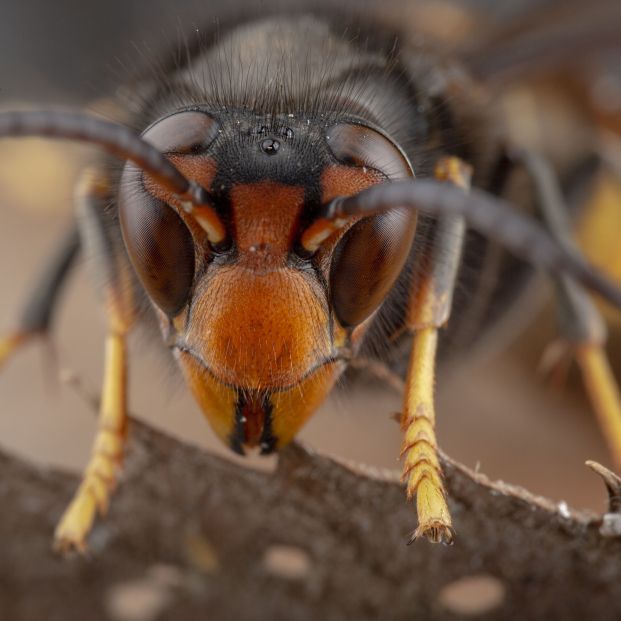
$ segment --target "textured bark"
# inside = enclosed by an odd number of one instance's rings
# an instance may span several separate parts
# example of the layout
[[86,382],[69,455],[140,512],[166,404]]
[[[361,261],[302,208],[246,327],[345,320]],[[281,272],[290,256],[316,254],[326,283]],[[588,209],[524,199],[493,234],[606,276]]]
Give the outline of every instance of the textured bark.
[[204,619],[459,619],[441,589],[458,578],[483,574],[496,578],[505,595],[501,602],[478,615],[477,619],[621,619],[621,539],[602,535],[601,518],[570,512],[516,488],[494,483],[446,459],[445,467],[457,537],[456,545],[447,548],[420,541],[411,546],[404,545],[415,524],[415,509],[406,502],[396,475],[349,466],[294,445],[282,453],[275,473],[252,471],[183,444],[138,423],[133,422],[124,478],[107,518],[97,524],[90,539],[91,556],[61,559],[51,551],[53,527],[79,481],[73,475],[37,468],[6,455],[0,455],[0,615],[2,621],[110,619],[145,621],[151,619],[189,620]]

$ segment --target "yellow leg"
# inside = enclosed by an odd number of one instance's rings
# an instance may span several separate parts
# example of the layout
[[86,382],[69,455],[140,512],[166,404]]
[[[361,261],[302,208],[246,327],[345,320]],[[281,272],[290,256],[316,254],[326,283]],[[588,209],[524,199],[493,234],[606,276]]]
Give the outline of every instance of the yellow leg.
[[446,494],[442,479],[442,473],[437,451],[437,442],[435,434],[434,382],[435,374],[435,360],[438,334],[436,328],[425,328],[418,331],[415,336],[411,353],[406,384],[404,409],[402,421],[404,436],[402,455],[404,459],[403,478],[407,486],[407,498],[412,499],[416,494],[419,525],[412,537],[411,542],[417,538],[423,536],[434,542],[452,543],[453,537],[452,523],[446,500]]
[[1,339],[0,340],[0,367],[2,367],[9,357],[26,342],[29,336],[21,332],[17,332]]
[[[579,364],[589,397],[616,467],[621,469],[621,396],[605,352],[607,333],[606,323],[585,289],[571,278],[566,276],[555,276],[557,302],[560,308],[560,329],[563,339],[562,345],[547,349],[554,355],[543,355],[548,370],[564,372],[568,362],[575,359]],[[528,172],[538,196],[539,209],[549,232],[561,246],[571,253],[579,253],[575,245],[573,228],[557,178],[544,158],[526,151],[516,154]],[[618,239],[618,229],[613,221],[619,218],[618,197],[615,192],[596,192],[592,206],[588,204],[585,214],[591,220],[593,214],[604,217],[599,225],[590,231],[592,239],[583,238],[583,245],[592,250],[604,249],[598,261],[604,270],[609,272],[621,266]],[[580,230],[584,233],[586,229],[583,222]]]
[[87,538],[97,514],[106,512],[111,494],[115,487],[122,462],[127,426],[126,399],[126,350],[125,339],[135,319],[135,307],[129,267],[121,248],[121,243],[108,226],[105,207],[109,199],[108,181],[95,170],[87,169],[83,174],[77,189],[77,201],[82,225],[87,231],[86,237],[94,240],[101,249],[100,266],[107,281],[104,291],[104,304],[108,319],[108,335],[106,339],[104,377],[97,430],[90,459],[85,470],[82,481],[72,501],[61,518],[55,533],[55,546],[60,552],[74,549],[85,551]]
[[62,552],[76,549],[82,552],[86,551],[86,539],[91,529],[97,512],[104,514],[108,507],[110,495],[116,484],[117,475],[121,465],[126,433],[126,358],[124,333],[113,332],[107,337],[106,346],[104,383],[97,432],[91,457],[85,471],[82,482],[69,506],[63,515],[55,532],[55,548]]
[[576,347],[575,355],[582,372],[586,388],[614,462],[617,469],[621,470],[621,393],[613,375],[603,346],[596,344],[583,344]]
[[[438,329],[446,324],[450,315],[453,292],[460,263],[462,246],[465,234],[465,226],[462,218],[446,218],[438,221],[432,247],[426,255],[421,269],[425,270],[425,276],[412,293],[408,310],[407,326],[414,334],[406,382],[402,424],[404,439],[401,455],[404,460],[403,479],[406,484],[408,500],[416,497],[419,524],[410,541],[423,536],[435,543],[452,543],[454,537],[437,449],[435,430],[435,406],[434,402],[435,364],[438,340]],[[435,177],[469,191],[471,168],[456,157],[445,157],[438,162],[435,169]]]

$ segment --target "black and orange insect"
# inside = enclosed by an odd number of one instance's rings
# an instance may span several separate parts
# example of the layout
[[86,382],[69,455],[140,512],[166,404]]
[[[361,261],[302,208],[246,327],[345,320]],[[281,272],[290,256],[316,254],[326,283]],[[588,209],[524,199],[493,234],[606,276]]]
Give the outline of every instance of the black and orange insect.
[[[402,414],[404,478],[409,499],[416,496],[419,524],[414,535],[449,543],[453,537],[434,431],[434,376],[438,342],[446,325],[452,330],[464,317],[450,317],[456,290],[466,308],[479,291],[478,278],[490,239],[510,252],[499,262],[489,298],[509,300],[529,274],[524,262],[546,269],[557,282],[567,327],[603,418],[618,427],[619,402],[603,351],[602,325],[584,287],[621,306],[621,290],[583,260],[566,233],[569,219],[554,171],[542,158],[510,144],[496,123],[489,95],[467,70],[468,62],[494,76],[518,68],[525,58],[508,44],[487,67],[475,53],[452,59],[421,45],[415,33],[374,12],[312,8],[281,8],[221,22],[204,30],[154,78],[132,85],[133,110],[122,124],[71,112],[7,112],[0,114],[0,136],[48,136],[96,143],[125,164],[119,169],[108,160],[83,172],[79,188],[78,220],[25,307],[18,329],[0,344],[0,362],[28,339],[48,331],[59,289],[82,245],[97,246],[106,278],[104,301],[108,319],[104,380],[98,433],[82,483],[54,535],[59,549],[83,548],[97,512],[105,510],[121,463],[126,429],[126,336],[144,311],[156,317],[164,340],[216,434],[237,453],[254,446],[267,454],[287,444],[321,403],[349,364],[363,356],[398,369],[407,359],[405,395]],[[608,43],[606,22],[567,34],[548,51],[546,37],[535,39],[534,52],[548,59],[568,40]],[[512,173],[526,170],[533,189],[516,207],[504,199]],[[487,306],[479,304],[479,323],[493,321]],[[479,264],[464,269],[464,256],[480,257]],[[612,442],[621,455],[621,433],[612,432]]]

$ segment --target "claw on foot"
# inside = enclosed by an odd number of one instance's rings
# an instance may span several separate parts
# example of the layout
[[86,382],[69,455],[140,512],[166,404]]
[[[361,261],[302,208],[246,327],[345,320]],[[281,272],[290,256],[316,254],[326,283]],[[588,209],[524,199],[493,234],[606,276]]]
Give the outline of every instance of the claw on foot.
[[443,543],[447,545],[452,545],[454,538],[454,533],[450,514],[446,500],[444,488],[439,477],[432,477],[424,476],[417,482],[416,493],[417,511],[419,519],[419,525],[409,540],[408,545],[412,543],[417,539],[423,537],[433,543]]
[[417,539],[424,538],[433,543],[441,543],[448,546],[453,545],[454,541],[454,531],[450,524],[447,524],[441,520],[432,520],[423,524],[421,523],[412,534],[408,542],[408,546],[414,543]]
[[601,477],[606,487],[608,494],[608,513],[621,513],[621,477],[620,477],[608,469],[597,462],[590,460],[586,462],[587,466]]
[[121,466],[122,454],[121,445],[124,435],[103,429],[99,433],[95,445],[95,452],[86,471],[83,481],[70,504],[61,518],[54,535],[54,550],[64,554],[74,550],[81,553],[87,553],[86,540],[93,526],[97,514],[104,515],[107,511],[111,494],[116,486],[117,476]]
[[54,538],[54,550],[62,554],[66,554],[72,551],[76,551],[83,554],[87,552],[86,538],[91,530],[97,512],[97,501],[95,497],[88,489],[80,488],[74,499],[64,513],[55,531]]

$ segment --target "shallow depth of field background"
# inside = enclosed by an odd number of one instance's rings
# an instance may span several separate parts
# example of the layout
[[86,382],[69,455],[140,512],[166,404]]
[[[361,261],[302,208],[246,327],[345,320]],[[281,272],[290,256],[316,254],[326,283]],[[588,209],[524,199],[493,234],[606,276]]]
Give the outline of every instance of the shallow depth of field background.
[[[604,508],[604,487],[583,464],[587,458],[610,464],[599,431],[576,383],[578,374],[571,374],[566,392],[553,392],[536,377],[537,358],[554,335],[554,320],[546,314],[534,313],[529,329],[502,353],[473,359],[438,382],[438,437],[444,452],[469,466],[576,507]],[[166,32],[175,34],[177,16],[199,15],[199,3],[147,3],[112,1],[94,4],[62,0],[55,2],[1,3],[0,8],[0,107],[65,105],[77,108],[113,92],[117,57],[132,55],[132,43],[157,45]],[[53,337],[57,362],[56,369],[44,347],[31,345],[14,357],[0,373],[0,447],[42,463],[79,470],[88,459],[96,418],[82,397],[57,379],[57,370],[68,369],[78,375],[86,392],[97,393],[102,369],[104,322],[89,275],[90,266],[82,261],[66,292]],[[53,142],[4,140],[0,145],[0,331],[9,331],[30,285],[71,218],[72,184],[81,165],[91,157],[92,150]],[[389,415],[400,409],[400,397],[389,389],[358,386],[352,392],[335,394],[302,432],[301,440],[328,452],[383,467],[396,468],[400,442],[400,431]],[[203,416],[165,358],[142,334],[132,340],[130,410],[142,419],[191,442],[229,454],[215,440]]]

